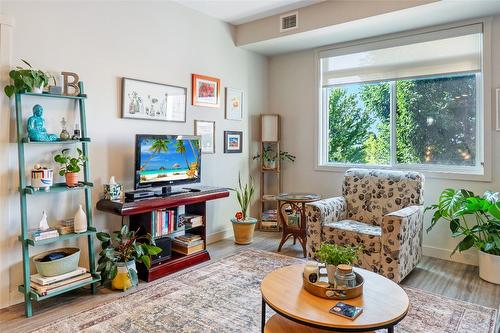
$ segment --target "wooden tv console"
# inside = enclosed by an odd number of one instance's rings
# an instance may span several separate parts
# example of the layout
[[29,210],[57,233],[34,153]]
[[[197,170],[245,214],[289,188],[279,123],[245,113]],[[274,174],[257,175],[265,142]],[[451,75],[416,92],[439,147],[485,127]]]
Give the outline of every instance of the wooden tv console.
[[[190,233],[200,235],[204,241],[204,250],[188,255],[182,255],[172,251],[172,257],[161,262],[152,265],[148,270],[142,265],[138,265],[139,275],[141,279],[149,282],[180,270],[210,259],[210,255],[206,249],[206,227],[207,223],[206,206],[207,201],[226,197],[230,196],[227,188],[221,188],[205,186],[198,186],[201,192],[188,192],[165,197],[157,197],[138,200],[131,202],[118,202],[102,199],[98,201],[95,209],[124,217],[129,216],[129,227],[136,230],[145,220],[151,221],[152,217],[152,213],[156,210],[176,208],[180,206],[185,206],[185,213],[200,215],[203,217],[203,225],[195,228],[189,229]],[[140,230],[143,232],[150,232],[146,230]]]

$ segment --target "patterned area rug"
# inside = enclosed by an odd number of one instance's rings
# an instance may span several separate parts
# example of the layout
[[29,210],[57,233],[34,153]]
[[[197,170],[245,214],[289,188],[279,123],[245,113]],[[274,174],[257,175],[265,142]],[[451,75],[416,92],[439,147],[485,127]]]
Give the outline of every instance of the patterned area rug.
[[[189,272],[179,274],[159,283],[151,283],[148,287],[92,309],[61,320],[36,331],[49,333],[60,332],[184,332],[189,333],[260,332],[260,282],[267,273],[279,267],[302,262],[302,260],[259,250],[248,249]],[[395,331],[399,333],[493,333],[497,310],[447,298],[411,288],[404,288],[409,295],[411,307],[408,316],[397,325]]]

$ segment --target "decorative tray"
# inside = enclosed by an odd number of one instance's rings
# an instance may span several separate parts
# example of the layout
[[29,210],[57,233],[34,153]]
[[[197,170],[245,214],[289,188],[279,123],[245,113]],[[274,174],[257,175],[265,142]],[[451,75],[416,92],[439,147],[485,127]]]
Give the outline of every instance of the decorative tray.
[[354,272],[356,276],[356,281],[357,285],[353,288],[341,289],[336,289],[333,285],[329,284],[326,272],[325,273],[321,272],[324,268],[320,270],[320,275],[318,281],[314,283],[312,283],[307,279],[303,276],[303,288],[310,293],[316,296],[328,299],[344,300],[359,297],[363,292],[363,288],[364,280],[362,276],[356,272]]

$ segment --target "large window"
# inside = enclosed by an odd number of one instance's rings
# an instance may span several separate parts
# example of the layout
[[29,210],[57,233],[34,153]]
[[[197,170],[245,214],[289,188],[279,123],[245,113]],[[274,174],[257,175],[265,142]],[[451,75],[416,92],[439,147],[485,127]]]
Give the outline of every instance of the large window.
[[320,163],[324,165],[371,165],[432,170],[449,170],[450,166],[457,170],[476,173],[482,170],[482,67],[482,25],[474,25],[466,28],[410,37],[340,49],[329,50],[321,53],[322,113],[322,135]]

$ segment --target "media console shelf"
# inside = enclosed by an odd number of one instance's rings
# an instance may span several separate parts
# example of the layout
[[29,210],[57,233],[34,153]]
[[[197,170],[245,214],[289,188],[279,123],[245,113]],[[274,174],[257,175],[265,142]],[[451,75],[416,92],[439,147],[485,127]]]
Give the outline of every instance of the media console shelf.
[[[201,215],[203,219],[203,226],[188,229],[190,233],[200,235],[204,241],[204,250],[188,255],[183,255],[173,252],[171,258],[165,260],[152,265],[148,270],[142,265],[138,265],[139,275],[141,279],[149,282],[180,270],[210,259],[210,255],[206,249],[206,228],[207,224],[206,201],[229,197],[229,189],[204,186],[200,186],[201,191],[178,194],[166,197],[160,197],[138,200],[131,202],[119,202],[101,199],[96,206],[97,210],[103,211],[124,217],[129,215],[129,228],[136,230],[143,225],[145,220],[150,221],[155,210],[168,209],[174,209],[180,206],[185,206],[185,214],[192,214]],[[147,232],[147,230],[140,230],[140,232]]]

